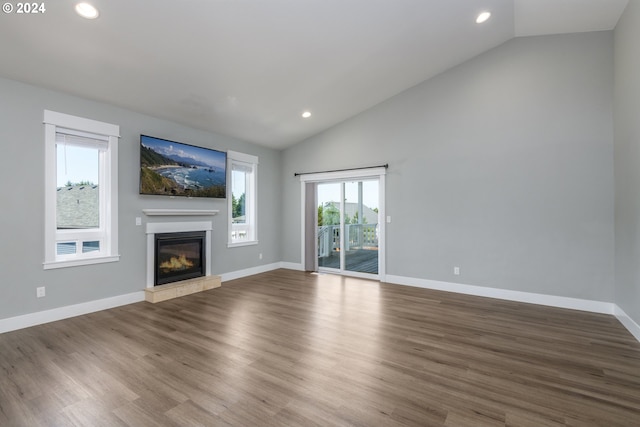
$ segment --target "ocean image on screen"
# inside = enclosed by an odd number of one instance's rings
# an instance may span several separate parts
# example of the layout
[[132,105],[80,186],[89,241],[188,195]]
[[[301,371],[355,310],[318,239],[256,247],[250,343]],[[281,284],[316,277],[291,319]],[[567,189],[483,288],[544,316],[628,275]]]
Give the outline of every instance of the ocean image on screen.
[[140,193],[144,194],[195,197],[203,197],[226,198],[226,153],[219,151],[161,139],[148,136],[141,134],[140,160],[141,164],[140,181]]

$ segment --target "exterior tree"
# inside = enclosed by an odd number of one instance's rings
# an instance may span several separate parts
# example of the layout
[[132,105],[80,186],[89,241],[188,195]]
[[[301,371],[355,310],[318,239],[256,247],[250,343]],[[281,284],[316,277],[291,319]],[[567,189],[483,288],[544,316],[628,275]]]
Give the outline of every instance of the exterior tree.
[[237,199],[232,193],[232,218],[235,218],[240,217],[245,215],[245,195],[244,193]]
[[359,222],[359,213],[357,210],[354,214],[353,220],[353,224],[367,224],[367,220],[366,216],[364,216],[362,222]]
[[238,212],[239,216],[244,216],[245,214],[245,209],[246,205],[245,198],[245,193],[243,193],[240,197],[238,201]]
[[[319,226],[326,225],[335,225],[339,224],[340,214],[338,209],[332,202],[328,202],[323,205],[318,207],[319,211],[318,220]],[[322,214],[320,214],[320,210],[322,210]]]

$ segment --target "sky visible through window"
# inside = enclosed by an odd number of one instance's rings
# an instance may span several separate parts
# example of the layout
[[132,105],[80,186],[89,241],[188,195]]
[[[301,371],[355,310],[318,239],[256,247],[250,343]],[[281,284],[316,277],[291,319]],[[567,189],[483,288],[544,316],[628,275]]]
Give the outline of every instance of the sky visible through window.
[[241,171],[232,171],[232,194],[238,201],[242,195],[246,190],[245,186],[246,182],[246,176],[245,172]]
[[[363,204],[371,209],[379,208],[379,202],[378,181],[363,181]],[[318,201],[329,201],[340,202],[340,184],[335,183],[333,184],[322,184],[318,185]],[[348,185],[358,183],[356,182],[347,182],[345,189],[345,197],[347,202],[358,202],[358,190],[357,185]]]
[[88,148],[73,146],[65,146],[62,144],[57,144],[57,187],[64,187],[70,182],[73,184],[89,182],[98,185],[99,159],[99,151],[94,148]]

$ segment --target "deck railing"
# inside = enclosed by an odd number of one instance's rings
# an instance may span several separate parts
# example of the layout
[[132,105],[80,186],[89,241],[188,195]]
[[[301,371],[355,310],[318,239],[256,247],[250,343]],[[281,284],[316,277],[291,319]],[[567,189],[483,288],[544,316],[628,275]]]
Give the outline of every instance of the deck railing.
[[[378,224],[347,224],[345,227],[345,250],[361,249],[372,248],[378,248]],[[340,248],[340,225],[327,225],[318,227],[318,255],[321,257],[329,256]]]
[[234,223],[236,222],[232,223],[231,235],[232,241],[242,241],[247,239],[248,235],[248,230],[249,226],[245,223]]

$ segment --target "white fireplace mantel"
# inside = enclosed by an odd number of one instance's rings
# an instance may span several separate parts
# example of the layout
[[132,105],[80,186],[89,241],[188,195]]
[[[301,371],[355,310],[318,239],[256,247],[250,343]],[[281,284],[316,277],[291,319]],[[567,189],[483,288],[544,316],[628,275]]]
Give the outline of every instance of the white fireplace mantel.
[[143,213],[148,216],[213,216],[218,214],[220,210],[212,210],[190,209],[142,209]]
[[152,235],[158,233],[187,232],[198,231],[212,231],[212,222],[208,221],[188,221],[186,222],[153,223],[146,223],[146,235]]

